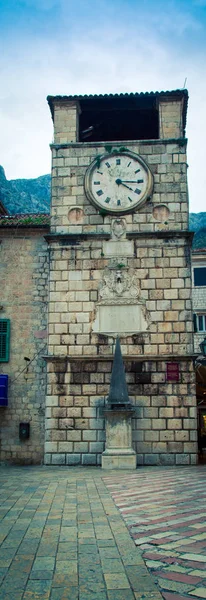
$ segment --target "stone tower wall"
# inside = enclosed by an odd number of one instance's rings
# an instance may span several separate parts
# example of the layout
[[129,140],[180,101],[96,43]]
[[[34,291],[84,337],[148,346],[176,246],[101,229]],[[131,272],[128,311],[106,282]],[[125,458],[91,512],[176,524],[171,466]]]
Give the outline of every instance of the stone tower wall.
[[[84,174],[94,157],[106,153],[105,143],[79,143],[60,135],[59,130],[52,148],[52,208],[51,233],[48,239],[51,255],[50,276],[48,371],[48,390],[47,394],[45,460],[46,464],[100,464],[105,438],[105,431],[102,407],[108,394],[115,337],[107,331],[106,295],[112,292],[115,297],[115,277],[119,271],[122,284],[126,281],[134,294],[148,324],[147,329],[141,333],[119,336],[126,369],[129,393],[136,406],[136,413],[133,422],[133,442],[137,452],[137,464],[194,464],[196,460],[196,411],[195,382],[191,355],[193,351],[192,332],[190,248],[190,235],[188,231],[188,215],[186,141],[175,139],[138,142],[124,142],[124,147],[138,154],[147,162],[154,176],[154,194],[137,212],[122,217],[125,234],[118,240],[114,237],[115,217],[104,215],[88,201],[84,191]],[[162,136],[181,136],[180,108],[177,102],[175,107],[161,109],[163,121]],[[167,381],[167,362],[179,363],[179,376],[177,381]],[[132,310],[125,290],[124,315],[126,323]],[[122,144],[114,142],[112,150],[121,148]],[[177,117],[174,125],[174,110]],[[63,111],[65,125],[65,105]]]

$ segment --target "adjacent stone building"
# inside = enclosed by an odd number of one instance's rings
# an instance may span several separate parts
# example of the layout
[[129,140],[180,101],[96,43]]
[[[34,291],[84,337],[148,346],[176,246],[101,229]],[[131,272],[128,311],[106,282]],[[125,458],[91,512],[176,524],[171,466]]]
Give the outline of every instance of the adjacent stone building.
[[[187,90],[178,90],[171,92],[93,96],[57,96],[48,98],[54,125],[54,141],[52,145],[52,194],[50,230],[32,227],[32,234],[15,228],[11,244],[3,240],[7,232],[1,235],[5,264],[14,261],[12,275],[7,266],[8,286],[13,286],[14,298],[10,304],[7,291],[2,301],[3,317],[11,319],[11,361],[3,366],[4,373],[11,374],[9,406],[0,409],[3,418],[1,447],[2,460],[44,462],[48,465],[100,465],[105,442],[104,403],[108,394],[115,341],[119,335],[126,372],[129,395],[136,407],[133,423],[133,444],[136,451],[138,465],[195,464],[197,459],[197,433],[195,379],[193,364],[193,318],[191,300],[191,235],[188,230],[188,209],[186,141],[185,134],[187,103]],[[30,422],[30,438],[19,441],[19,421]],[[25,284],[21,286],[14,276],[24,270]],[[47,364],[47,388],[44,413],[45,368]],[[47,318],[48,344],[45,339]],[[45,433],[45,448],[43,453],[44,429]],[[24,324],[21,337],[21,318]]]
[[206,248],[193,250],[192,259],[192,285],[193,289],[192,294],[193,305],[194,319],[194,349],[196,353],[200,353],[200,344],[203,340],[206,335]]
[[[11,462],[19,464],[38,464],[43,461],[44,445],[46,366],[42,356],[47,347],[47,310],[48,288],[48,250],[44,235],[49,231],[49,219],[48,215],[3,216],[0,220],[0,276],[1,280],[0,293],[0,458],[1,462]],[[4,402],[1,384],[1,375],[8,375],[8,404]],[[21,439],[20,424],[30,424],[30,430],[28,439]],[[7,337],[7,357],[5,353],[4,337]]]
[[206,448],[206,358],[201,354],[200,345],[206,337],[206,248],[194,250],[192,256],[192,279],[193,287],[192,294],[194,318],[194,346],[195,352],[198,355],[195,363],[196,375],[196,391],[197,403],[198,425],[198,434],[199,450],[200,456],[205,456]]

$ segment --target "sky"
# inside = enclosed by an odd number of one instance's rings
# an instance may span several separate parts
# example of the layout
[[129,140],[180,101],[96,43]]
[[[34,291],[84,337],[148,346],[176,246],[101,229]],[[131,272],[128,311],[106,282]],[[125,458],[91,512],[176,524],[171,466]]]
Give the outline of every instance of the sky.
[[189,101],[186,134],[188,138],[188,169],[190,204],[190,212],[206,211],[206,167],[205,163],[206,115],[206,0],[0,0],[0,19],[1,25],[0,48],[1,78],[0,105],[0,163],[4,168],[7,179],[32,178],[51,172],[51,152],[49,147],[53,134],[52,120],[46,99],[47,95],[58,95],[157,91],[187,88],[189,92]]

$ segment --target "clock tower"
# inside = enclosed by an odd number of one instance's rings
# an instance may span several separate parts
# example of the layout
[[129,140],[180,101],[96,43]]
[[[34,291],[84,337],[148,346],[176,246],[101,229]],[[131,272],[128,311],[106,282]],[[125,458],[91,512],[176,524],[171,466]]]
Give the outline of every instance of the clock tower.
[[54,141],[51,145],[52,153],[52,188],[51,229],[47,239],[50,249],[49,341],[47,358],[48,382],[46,405],[45,464],[86,465],[100,465],[105,442],[104,404],[108,395],[116,336],[120,338],[129,395],[135,406],[133,421],[133,446],[137,454],[137,465],[196,464],[196,403],[193,364],[190,251],[191,235],[188,230],[188,205],[185,125],[188,95],[185,89],[170,92],[82,96],[49,96],[48,101],[54,124]]

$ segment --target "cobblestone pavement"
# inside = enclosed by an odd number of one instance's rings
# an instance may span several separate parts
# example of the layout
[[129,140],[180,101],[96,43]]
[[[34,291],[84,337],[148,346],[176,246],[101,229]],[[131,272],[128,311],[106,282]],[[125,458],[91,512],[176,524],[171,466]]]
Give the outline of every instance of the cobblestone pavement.
[[[98,468],[32,467],[1,467],[0,475],[0,600],[126,600],[143,599],[162,600],[162,597],[142,558],[140,549],[134,545],[119,511],[116,507],[102,478],[107,473]],[[126,486],[136,486],[136,481],[127,474],[114,473],[118,496],[125,477]]]
[[165,600],[192,600],[206,598],[206,466],[199,467],[153,468],[143,468],[129,474],[108,474],[104,476],[104,480],[124,520],[137,547],[141,550],[141,554],[149,571],[153,574],[153,581],[157,583],[162,595]]

